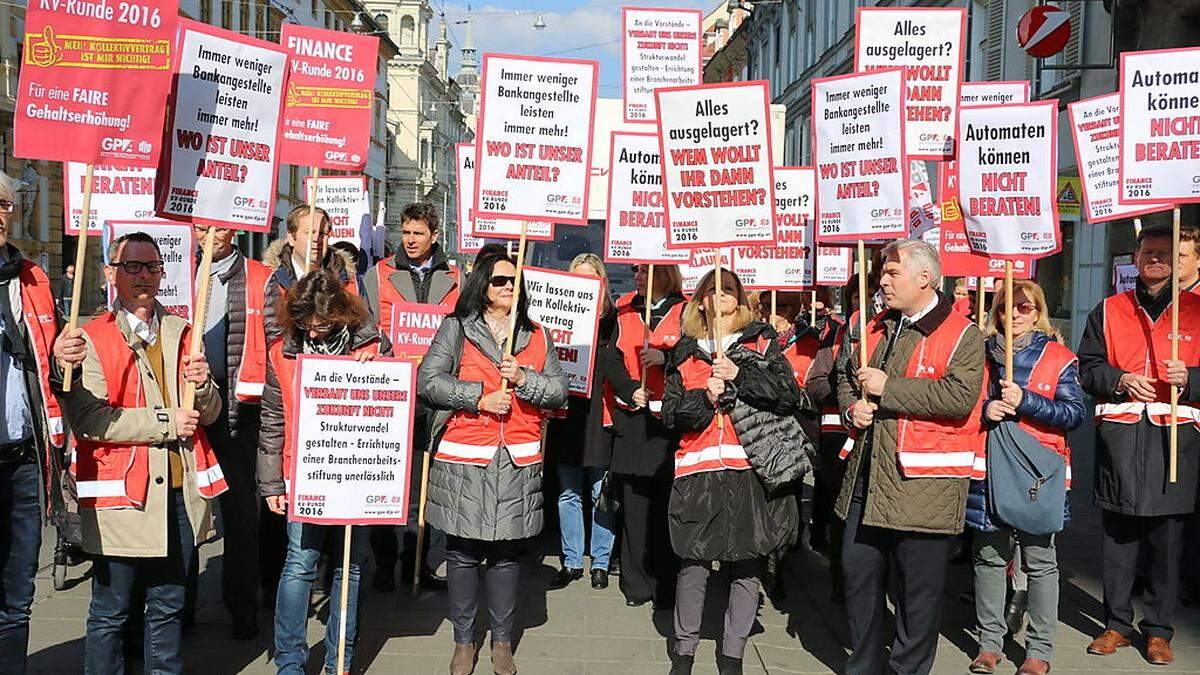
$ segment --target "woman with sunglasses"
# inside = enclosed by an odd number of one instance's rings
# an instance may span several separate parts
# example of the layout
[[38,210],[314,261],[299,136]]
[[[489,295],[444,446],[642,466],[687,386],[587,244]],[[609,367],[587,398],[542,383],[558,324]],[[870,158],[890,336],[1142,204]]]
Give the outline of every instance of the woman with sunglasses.
[[[259,491],[271,512],[285,516],[288,503],[286,477],[290,476],[293,459],[288,421],[295,415],[296,358],[300,354],[351,356],[362,362],[391,354],[391,345],[378,331],[363,302],[345,289],[342,282],[328,272],[318,271],[301,277],[278,301],[276,311],[282,336],[268,352],[266,381],[261,402],[262,407],[257,468]],[[278,673],[304,674],[308,657],[307,620],[312,585],[317,576],[317,564],[329,540],[343,533],[343,527],[287,522],[287,550],[275,601],[274,649]],[[334,574],[330,598],[339,598],[342,582],[349,583],[346,623],[345,664],[351,664],[356,631],[358,587],[361,567],[366,560],[368,527],[352,528],[351,563],[348,572],[338,568]],[[340,605],[332,602],[326,632],[324,673],[336,673],[340,618]]]
[[[719,673],[741,673],[745,645],[757,613],[759,589],[766,557],[795,542],[799,519],[794,487],[786,484],[768,493],[763,483],[769,479],[753,461],[760,462],[772,452],[803,453],[796,439],[804,435],[792,417],[805,401],[771,327],[756,319],[737,275],[721,271],[722,296],[717,301],[715,272],[705,274],[683,312],[682,337],[669,354],[663,405],[663,425],[681,435],[674,462],[674,476],[668,509],[670,541],[682,564],[677,580],[674,626],[675,639],[672,675],[690,674],[698,644],[708,578],[715,562],[731,576],[719,665]],[[717,356],[716,334],[721,336],[722,355]]]
[[528,293],[515,294],[516,259],[492,248],[478,256],[452,314],[444,320],[419,368],[418,383],[420,400],[432,409],[431,434],[435,451],[429,474],[427,522],[447,534],[447,568],[449,615],[454,628],[455,649],[449,666],[452,675],[468,675],[475,667],[474,627],[480,572],[484,572],[491,629],[491,666],[498,675],[516,674],[512,645],[520,574],[519,557],[525,541],[539,533],[543,525],[541,476],[543,420],[548,411],[560,409],[567,403],[567,382],[548,331],[528,318]]
[[[1086,411],[1079,382],[1077,357],[1062,342],[1049,322],[1044,294],[1037,282],[1019,279],[1013,283],[1013,374],[1005,373],[1004,289],[994,295],[991,313],[991,334],[986,345],[989,385],[984,413],[990,423],[1013,419],[1043,445],[1066,458],[1066,487],[1070,489],[1070,452],[1064,435],[1081,424]],[[1012,528],[999,521],[989,503],[989,485],[986,479],[972,482],[967,505],[967,525],[973,528],[976,614],[980,632],[980,652],[969,668],[972,673],[992,673],[1003,658],[1002,647],[1007,628],[1005,619],[1006,569],[1013,556],[1012,538],[1016,540],[1022,569],[1028,577],[1027,603],[1029,626],[1026,635],[1026,658],[1019,670],[1019,675],[1044,675],[1050,668],[1058,609],[1059,578],[1053,535],[1035,535]]]

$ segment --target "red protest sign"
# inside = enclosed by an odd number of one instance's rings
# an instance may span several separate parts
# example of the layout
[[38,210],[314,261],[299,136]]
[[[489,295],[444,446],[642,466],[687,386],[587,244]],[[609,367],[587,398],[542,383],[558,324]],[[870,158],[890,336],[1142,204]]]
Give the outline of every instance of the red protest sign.
[[44,1],[30,4],[26,11],[23,55],[14,121],[15,156],[23,158],[108,165],[118,167],[154,167],[159,158],[165,104],[171,83],[172,42],[177,28],[178,3],[173,0],[143,0],[118,6]]
[[[973,252],[967,238],[964,221],[958,200],[957,173],[951,161],[938,164],[938,193],[942,198],[940,231],[938,245],[942,276],[951,277],[998,277],[1006,274],[1004,261]],[[1014,279],[1032,279],[1033,264],[1027,259],[1017,259],[1013,261]]]
[[454,309],[450,306],[401,302],[393,304],[392,314],[385,328],[393,346],[393,352],[397,357],[414,359],[419,362],[428,349],[445,316],[449,315]]
[[282,26],[281,44],[289,54],[288,76],[279,149],[281,162],[330,170],[361,171],[365,168],[369,151],[379,38],[288,23]]

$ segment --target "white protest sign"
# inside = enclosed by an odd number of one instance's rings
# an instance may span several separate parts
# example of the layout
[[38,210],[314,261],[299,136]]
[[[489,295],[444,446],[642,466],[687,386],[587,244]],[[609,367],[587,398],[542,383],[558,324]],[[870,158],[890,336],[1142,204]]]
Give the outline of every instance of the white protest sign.
[[754,81],[659,89],[656,93],[659,115],[658,123],[669,248],[704,248],[737,244],[774,244],[774,201],[772,179],[772,147],[766,82]]
[[[459,253],[477,252],[486,242],[484,237],[509,239],[520,238],[522,221],[505,218],[477,218],[473,202],[475,191],[475,145],[460,143],[456,147],[456,163],[457,202],[459,222]],[[526,239],[534,241],[553,241],[553,223],[547,222],[530,221],[526,223]]]
[[269,231],[276,198],[278,161],[277,148],[287,53],[277,45],[182,18],[176,58],[175,83],[168,121],[168,137],[164,145],[164,158],[156,204],[158,215],[169,219],[256,231]]
[[813,261],[812,237],[810,229],[815,207],[815,170],[811,167],[775,167],[774,172],[775,220],[777,243],[773,246],[737,247],[734,256],[735,262],[734,269],[746,289],[753,290],[790,290],[812,285]]
[[687,249],[667,249],[666,243],[667,236],[663,204],[662,173],[657,134],[651,133],[613,132],[611,136],[609,201],[605,237],[604,262],[630,263],[671,264],[687,261],[689,257]]
[[967,13],[965,8],[936,7],[910,8],[872,8],[860,7],[857,12],[855,38],[855,72],[868,72],[882,68],[903,67],[906,81],[904,143],[905,152],[910,159],[942,160],[953,157],[955,150],[955,121],[959,100],[959,85],[963,78],[965,54],[963,47],[966,33]]
[[695,9],[622,7],[622,32],[624,120],[628,122],[655,122],[657,115],[654,93],[656,88],[697,85],[704,81],[701,48],[703,12]]
[[1162,203],[1200,203],[1200,118],[1196,115],[1200,106],[1200,47],[1122,53],[1120,59],[1120,110],[1121,114],[1119,203],[1135,205]]
[[821,286],[843,286],[849,282],[854,264],[852,250],[848,247],[826,246],[816,246],[815,269],[813,276],[815,280],[812,285]]
[[382,357],[361,364],[351,357],[302,354],[297,357],[293,399],[296,403],[294,413],[287,421],[292,432],[292,470],[290,478],[288,516],[290,521],[330,525],[406,524],[409,500],[409,469],[416,396],[416,366],[410,361]]
[[[359,175],[318,177],[314,205],[325,210],[330,217],[332,227],[328,242],[330,245],[343,241],[349,242],[360,250],[372,247],[373,231],[365,176]],[[309,193],[311,177],[306,177],[304,182],[305,194]]]
[[1087,222],[1096,223],[1126,218],[1171,208],[1171,204],[1123,205],[1117,202],[1119,192],[1120,132],[1120,97],[1117,92],[1074,102],[1067,106],[1081,182]]
[[597,83],[598,62],[584,60],[485,54],[476,153],[476,187],[473,198],[475,218],[507,218],[587,225],[588,187]]
[[933,205],[929,178],[925,161],[921,160],[910,161],[909,194],[909,237],[920,237],[923,233],[939,226],[940,222],[940,210]]
[[1001,81],[961,82],[959,105],[963,107],[994,104],[1024,103],[1029,101],[1030,83],[1026,81]]
[[597,349],[597,339],[604,284],[600,277],[569,273],[526,266],[523,270],[523,283],[528,294],[528,316],[548,331],[555,344],[560,365],[567,376],[570,394],[587,397],[591,395],[592,377]]
[[[154,193],[156,168],[138,168],[124,169],[105,166],[94,166],[93,171],[92,195],[90,205],[91,216],[89,227],[89,234],[101,234],[105,223],[111,221],[145,221],[155,219]],[[78,235],[82,219],[83,185],[86,175],[86,164],[70,162],[64,164],[64,220],[65,234]]]
[[1138,271],[1136,265],[1132,264],[1120,264],[1113,267],[1113,277],[1114,293],[1117,294],[1128,292],[1135,289],[1138,276]]
[[813,159],[817,169],[817,240],[823,242],[904,238],[908,233],[909,165],[903,146],[905,123],[903,119],[903,69],[895,68],[812,80],[814,145]]
[[[162,221],[139,222],[109,220],[106,224],[103,242],[103,249],[106,255],[109,242],[126,234],[134,232],[142,232],[153,238],[158,245],[163,263],[163,272],[157,298],[167,311],[190,322],[193,314],[193,283],[195,275],[195,244],[192,226],[184,224]],[[110,302],[115,296],[115,290],[110,284],[109,289]],[[106,259],[106,264],[113,262]]]
[[959,198],[966,234],[972,250],[996,258],[1042,257],[1056,252],[1061,248],[1056,197],[1057,99],[1035,103],[980,106],[961,109],[959,119],[960,154],[957,163]]
[[721,261],[721,267],[726,270],[733,270],[735,261],[733,248],[723,248],[719,249],[690,249],[690,260],[686,263],[680,263],[679,268],[682,278],[682,289],[685,294],[693,294],[703,276],[714,269],[718,253]]

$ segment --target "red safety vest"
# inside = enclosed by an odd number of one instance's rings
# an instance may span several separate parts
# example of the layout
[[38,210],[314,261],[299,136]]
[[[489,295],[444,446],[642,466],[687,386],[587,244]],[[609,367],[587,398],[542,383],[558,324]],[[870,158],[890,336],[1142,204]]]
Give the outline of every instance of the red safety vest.
[[44,270],[26,259],[18,275],[21,296],[23,320],[38,372],[38,382],[43,403],[49,437],[47,441],[50,445],[61,448],[65,443],[62,415],[58,400],[53,394],[49,383],[53,344],[57,336],[56,313],[55,302],[48,278]]
[[[898,437],[896,451],[899,463],[905,476],[909,478],[970,478],[978,457],[985,452],[985,435],[982,423],[983,389],[982,385],[971,413],[960,419],[925,419],[902,415],[898,416]],[[962,337],[974,324],[965,317],[952,311],[942,323],[928,336],[923,336],[910,357],[905,374],[905,378],[941,379]],[[873,355],[885,333],[882,313],[872,319],[868,327],[867,352]]]
[[[96,441],[76,436],[74,467],[80,509],[141,508],[145,504],[149,483],[149,445]],[[112,312],[105,312],[84,326],[83,330],[88,336],[100,362],[108,393],[107,405],[113,408],[146,408],[146,397],[135,354],[121,331]],[[222,470],[202,428],[198,428],[192,440],[193,456],[197,487],[201,496],[211,499],[224,492],[227,486]],[[187,345],[191,328],[185,327],[180,338],[180,345]],[[184,349],[180,349],[177,372],[182,373]],[[181,391],[184,386],[181,378],[177,391]]]
[[265,290],[272,273],[271,269],[263,263],[246,258],[244,262],[245,286],[245,334],[243,340],[242,357],[237,376],[235,394],[240,402],[253,404],[259,403],[265,385],[267,349],[264,322]]
[[[641,351],[647,340],[646,328],[642,312],[633,308],[632,302],[637,293],[629,292],[619,298],[616,304],[618,315],[614,343],[622,356],[622,360],[627,372],[632,379],[640,381],[643,377],[640,359]],[[648,338],[649,346],[656,349],[667,350],[674,346],[681,337],[681,320],[683,308],[686,303],[681,302],[672,307],[650,332]],[[661,416],[662,398],[665,381],[664,369],[660,365],[647,368],[644,385],[649,395],[648,407],[655,416]],[[617,406],[626,410],[633,410],[632,403],[614,399]]]
[[[784,356],[792,367],[793,375],[801,389],[805,388],[808,375],[817,354],[821,348],[821,342],[817,336],[810,333],[796,340],[783,351]],[[820,432],[845,432],[844,427],[836,406],[822,405],[820,419]]]
[[[378,294],[378,328],[382,335],[391,335],[392,307],[398,303],[417,303],[416,299],[405,298],[390,281],[390,276],[399,270],[387,260],[380,260],[376,266]],[[438,304],[452,307],[456,304],[460,294],[460,273],[457,267],[451,267],[449,271],[453,280],[452,288]]]
[[[448,421],[434,457],[436,461],[484,466],[491,462],[501,446],[506,448],[514,464],[523,467],[542,462],[541,446],[543,411],[530,403],[514,396],[510,412],[503,416],[483,412],[473,413],[463,410],[455,411]],[[484,395],[499,390],[502,382],[497,365],[469,340],[463,339],[463,352],[457,377],[464,382],[481,382]],[[536,326],[527,346],[514,356],[518,364],[530,370],[543,371],[548,353],[548,336],[541,326]]]
[[[1096,420],[1123,423],[1138,423],[1145,414],[1154,425],[1165,426],[1170,424],[1170,388],[1159,374],[1160,365],[1171,356],[1171,322],[1169,305],[1154,323],[1137,302],[1134,290],[1107,298],[1104,302],[1104,332],[1109,364],[1118,369],[1157,379],[1155,401],[1148,403],[1130,401],[1122,403],[1098,403],[1095,412]],[[1179,299],[1179,358],[1190,367],[1200,366],[1200,297],[1193,293],[1182,293]],[[1200,409],[1180,402],[1177,409],[1176,422],[1200,424]]]

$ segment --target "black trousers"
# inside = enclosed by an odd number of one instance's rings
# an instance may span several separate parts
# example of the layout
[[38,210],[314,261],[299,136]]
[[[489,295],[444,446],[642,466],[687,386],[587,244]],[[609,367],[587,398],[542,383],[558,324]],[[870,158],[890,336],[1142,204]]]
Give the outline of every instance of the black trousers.
[[824,534],[827,526],[837,524],[839,520],[833,516],[834,505],[841,485],[845,469],[845,462],[839,456],[840,450],[846,439],[846,433],[822,433],[819,438],[818,453],[818,464],[815,471],[812,510],[812,529],[814,533]]
[[[413,433],[413,452],[410,459],[409,494],[409,510],[407,524],[403,526],[371,526],[370,543],[378,572],[386,574],[400,562],[405,579],[410,578],[415,560],[419,517],[421,477],[423,464],[428,415],[420,415],[415,418]],[[446,559],[446,535],[439,530],[426,523],[423,557],[422,574],[434,574]]]
[[669,478],[619,475],[622,491],[621,513],[622,517],[621,572],[619,579],[620,589],[627,600],[640,601],[656,600],[668,604],[673,600],[679,562],[671,547],[667,521],[667,513],[671,483]]
[[1144,547],[1148,552],[1147,582],[1143,594],[1143,617],[1138,627],[1145,637],[1160,637],[1170,640],[1173,635],[1172,620],[1179,593],[1180,560],[1183,546],[1182,537],[1186,515],[1146,517],[1124,515],[1104,510],[1102,514],[1103,533],[1102,560],[1106,627],[1129,637],[1133,630],[1132,587],[1138,564],[1139,552]]
[[449,536],[447,542],[448,614],[454,629],[455,643],[470,644],[474,639],[474,624],[476,620],[480,570],[484,572],[491,638],[495,642],[513,642],[515,616],[520,580],[520,557],[526,540],[486,541]]
[[[205,432],[216,454],[229,489],[218,497],[224,541],[221,584],[223,604],[231,615],[237,618],[251,619],[256,615],[259,580],[259,501],[255,475],[256,469],[257,433],[232,436],[225,407],[214,424],[205,427]],[[255,425],[247,424],[252,431]]]
[[[857,496],[850,505],[844,533],[842,560],[852,653],[847,661],[846,672],[851,675],[876,675],[886,672],[908,675],[925,675],[931,671],[936,651],[946,570],[952,541],[952,536],[905,532],[862,525],[863,504]],[[889,568],[896,571],[896,631],[886,664],[884,659],[886,595],[889,584]]]

